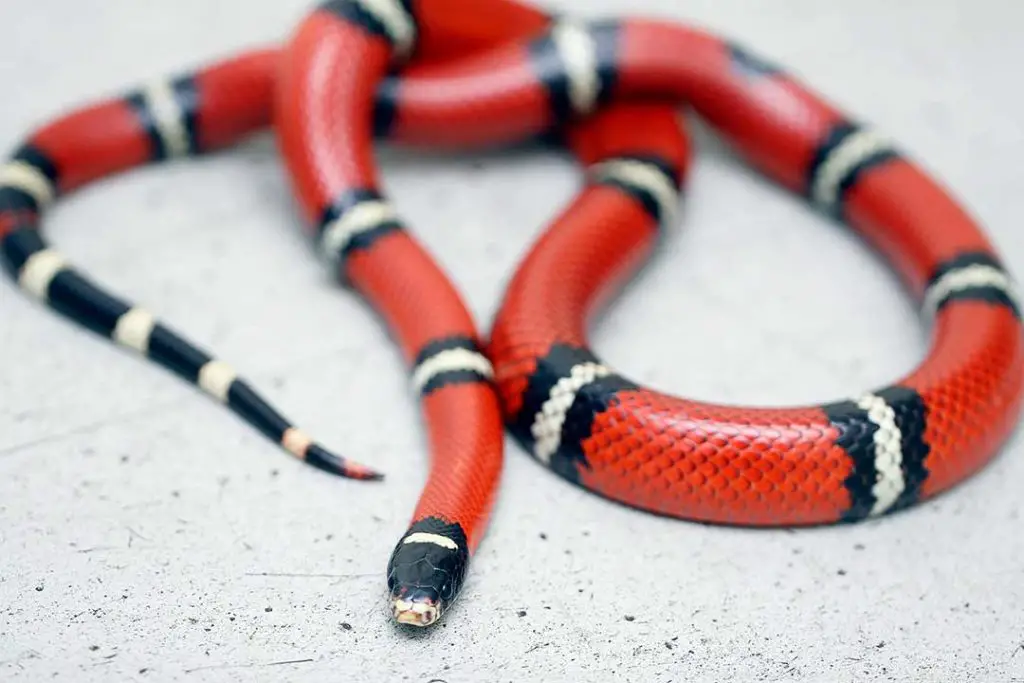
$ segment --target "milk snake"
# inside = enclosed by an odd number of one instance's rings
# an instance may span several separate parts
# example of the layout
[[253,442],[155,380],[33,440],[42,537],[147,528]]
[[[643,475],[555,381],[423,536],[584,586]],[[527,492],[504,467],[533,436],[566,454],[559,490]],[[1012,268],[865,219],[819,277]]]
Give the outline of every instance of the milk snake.
[[[146,164],[219,150],[272,125],[310,236],[334,274],[379,310],[408,367],[429,430],[431,471],[411,520],[387,563],[388,588],[395,621],[420,626],[434,624],[458,594],[488,521],[501,471],[504,427],[539,461],[568,481],[615,501],[656,513],[713,523],[770,527],[851,522],[892,513],[934,496],[966,478],[996,454],[1015,426],[1021,405],[1024,352],[1016,287],[989,239],[946,190],[870,126],[847,116],[768,60],[705,30],[667,21],[628,17],[590,21],[559,16],[507,0],[331,0],[312,9],[283,47],[250,50],[186,74],[67,112],[32,132],[0,170],[0,245],[5,269],[22,289],[72,320],[160,364],[209,393],[301,461],[356,480],[380,478],[374,470],[331,453],[283,417],[230,367],[157,321],[149,311],[108,293],[49,246],[40,233],[40,215],[55,199],[100,178]],[[928,357],[899,381],[828,405],[772,409],[703,404],[659,393],[617,373],[590,350],[585,325],[655,248],[661,228],[671,224],[691,157],[683,106],[701,116],[755,169],[862,236],[895,269],[931,327]],[[380,188],[373,138],[410,146],[466,148],[535,140],[570,151],[586,169],[581,191],[528,252],[511,279],[487,341],[482,339],[455,286],[415,239]]]

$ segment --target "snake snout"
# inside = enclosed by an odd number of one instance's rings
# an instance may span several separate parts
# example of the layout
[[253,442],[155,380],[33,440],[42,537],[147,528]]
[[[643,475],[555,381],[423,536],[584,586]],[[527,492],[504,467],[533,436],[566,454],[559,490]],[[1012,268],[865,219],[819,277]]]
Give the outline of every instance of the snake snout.
[[436,601],[428,596],[423,595],[411,600],[393,596],[391,602],[393,617],[397,623],[421,627],[430,626],[437,621],[441,613],[440,601]]
[[444,590],[447,586],[442,585],[432,586],[430,581],[425,581],[421,578],[411,582],[398,581],[393,584],[390,594],[390,604],[394,620],[398,623],[421,627],[431,626],[438,621],[451,602],[445,598]]

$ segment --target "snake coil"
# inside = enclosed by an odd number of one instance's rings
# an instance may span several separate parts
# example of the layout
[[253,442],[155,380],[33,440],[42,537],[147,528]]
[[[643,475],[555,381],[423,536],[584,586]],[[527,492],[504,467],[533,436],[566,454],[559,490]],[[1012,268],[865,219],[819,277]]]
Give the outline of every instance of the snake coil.
[[[590,21],[557,16],[511,0],[330,0],[310,10],[283,47],[257,49],[65,113],[32,132],[0,169],[0,248],[4,268],[21,289],[71,320],[159,364],[208,393],[298,459],[344,478],[380,479],[378,472],[329,451],[290,422],[230,366],[158,321],[150,311],[107,292],[50,246],[39,231],[42,214],[57,198],[105,177],[147,164],[214,152],[272,125],[308,232],[333,274],[378,309],[397,342],[429,429],[431,470],[409,524],[388,561],[387,578],[394,620],[419,626],[433,625],[456,598],[486,527],[500,478],[504,428],[539,462],[573,484],[626,505],[671,516],[714,523],[771,526],[853,522],[895,512],[937,495],[974,473],[998,452],[1020,417],[1024,360],[1019,294],[987,235],[944,189],[872,127],[847,116],[777,66],[736,43],[680,23],[628,17]],[[781,408],[715,405],[662,394],[618,373],[591,350],[585,329],[590,316],[654,251],[660,230],[672,223],[691,159],[686,120],[689,109],[708,122],[754,169],[861,235],[896,270],[933,333],[927,358],[897,382],[824,405]],[[534,244],[510,280],[487,340],[483,340],[458,291],[382,192],[373,147],[376,139],[414,147],[463,148],[541,140],[572,153],[585,170],[581,190]]]

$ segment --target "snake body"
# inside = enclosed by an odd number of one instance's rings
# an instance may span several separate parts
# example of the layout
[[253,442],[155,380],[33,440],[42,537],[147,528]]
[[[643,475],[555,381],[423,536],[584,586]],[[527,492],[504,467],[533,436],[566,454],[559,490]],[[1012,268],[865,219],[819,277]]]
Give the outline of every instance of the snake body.
[[[38,128],[10,155],[0,174],[0,249],[5,269],[21,288],[79,324],[141,354],[200,387],[293,455],[328,472],[355,479],[379,479],[378,472],[326,450],[288,420],[227,364],[162,324],[148,310],[107,292],[53,249],[40,233],[41,215],[56,198],[104,177],[146,164],[220,150],[271,124],[309,235],[336,278],[368,300],[394,335],[429,429],[431,471],[409,523],[388,560],[387,581],[394,620],[419,626],[433,625],[458,595],[487,525],[500,478],[504,427],[539,462],[574,484],[630,506],[671,516],[714,523],[771,526],[852,522],[905,509],[961,482],[996,454],[1015,426],[1021,407],[1024,355],[1019,294],[992,243],[950,195],[876,130],[845,115],[767,59],[709,32],[662,20],[624,18],[583,22],[506,0],[331,0],[312,9],[281,48],[254,49],[182,75],[71,111]],[[929,323],[933,338],[926,359],[895,383],[824,405],[784,408],[715,405],[666,395],[621,375],[596,355],[586,339],[589,320],[654,251],[660,231],[671,225],[688,171],[690,148],[682,105],[693,109],[761,173],[862,236],[897,272]],[[466,148],[543,139],[571,153],[585,169],[582,189],[531,248],[511,278],[487,339],[483,339],[452,281],[416,239],[381,189],[374,153],[375,138],[411,146]]]

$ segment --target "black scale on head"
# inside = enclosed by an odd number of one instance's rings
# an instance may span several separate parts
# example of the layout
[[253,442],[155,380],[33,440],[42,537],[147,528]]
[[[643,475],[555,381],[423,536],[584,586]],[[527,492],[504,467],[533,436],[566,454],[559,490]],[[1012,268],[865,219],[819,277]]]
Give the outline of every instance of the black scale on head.
[[[462,586],[468,567],[469,557],[468,540],[460,524],[447,522],[435,517],[429,517],[412,524],[394,550],[388,562],[387,583],[392,597],[414,602],[418,599],[425,599],[437,605],[443,610],[455,599]],[[456,543],[457,549],[429,542],[405,543],[404,539],[416,533],[435,534]]]

